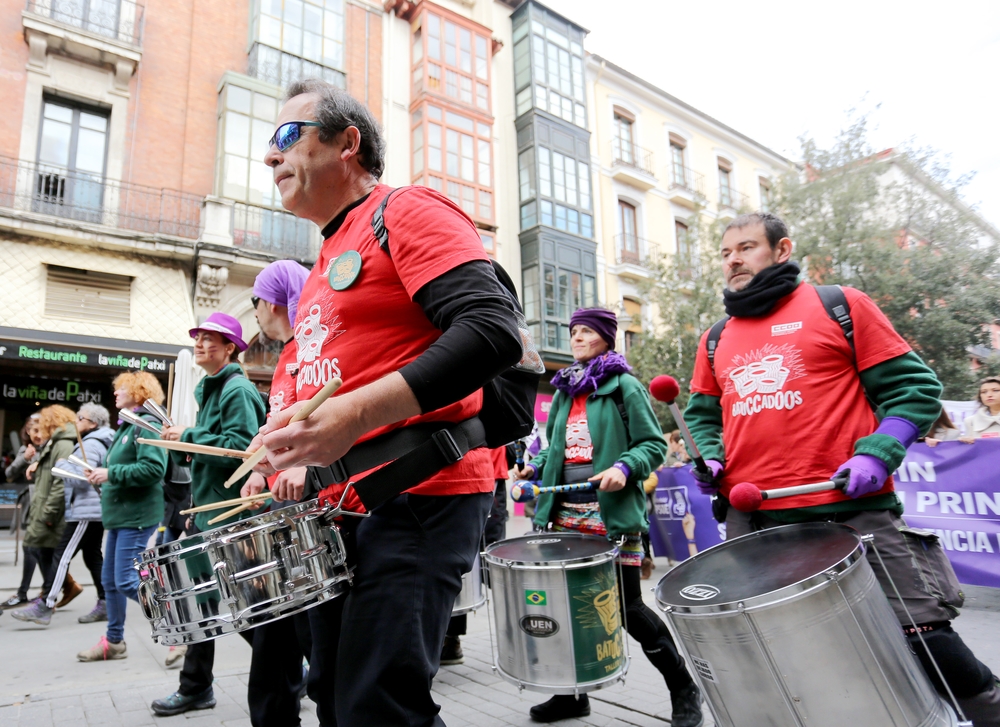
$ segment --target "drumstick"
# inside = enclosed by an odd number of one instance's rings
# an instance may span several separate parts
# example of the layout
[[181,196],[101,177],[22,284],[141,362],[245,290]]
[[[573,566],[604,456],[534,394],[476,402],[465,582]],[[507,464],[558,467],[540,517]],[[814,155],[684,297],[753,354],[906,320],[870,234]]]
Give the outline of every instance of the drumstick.
[[[86,454],[83,445],[83,441],[78,426],[76,429],[76,436],[79,448],[80,448],[81,454],[82,459],[85,466],[90,467],[86,460]],[[70,455],[71,457],[74,455]]]
[[[326,384],[292,415],[289,424],[301,421],[308,417],[342,385],[342,381],[339,377],[333,379]],[[268,454],[266,446],[262,446],[253,453],[247,453],[248,459],[225,481],[224,486],[228,488],[248,473]]]
[[172,410],[173,412],[172,398],[174,382],[175,368],[175,363],[170,363],[168,370],[168,385],[166,399],[167,415],[172,421]]
[[740,483],[734,486],[729,494],[729,500],[733,507],[742,512],[751,512],[759,510],[764,500],[800,495],[845,488],[848,482],[848,477],[840,477],[824,482],[766,490],[761,490],[754,484],[747,482]]
[[561,493],[575,491],[594,490],[600,485],[596,482],[589,482],[566,484],[561,485],[544,487],[536,485],[534,482],[523,480],[515,482],[511,489],[511,497],[514,502],[528,502],[533,500],[541,494],[550,493]]
[[185,515],[215,510],[241,504],[252,503],[269,499],[274,495],[269,492],[263,492],[258,494],[244,497],[231,499],[195,507],[180,511],[180,515]]
[[253,503],[246,503],[218,515],[207,522],[208,526],[229,518],[250,508]]
[[221,448],[178,441],[162,440],[157,440],[140,437],[136,440],[138,443],[195,454],[201,454],[235,458],[244,459],[249,457],[250,453],[239,450]]

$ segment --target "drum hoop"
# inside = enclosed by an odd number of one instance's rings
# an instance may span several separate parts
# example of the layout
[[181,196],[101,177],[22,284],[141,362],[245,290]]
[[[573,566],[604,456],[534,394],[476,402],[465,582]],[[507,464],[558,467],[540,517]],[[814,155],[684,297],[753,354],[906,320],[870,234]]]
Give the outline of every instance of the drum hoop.
[[615,682],[623,681],[628,671],[630,664],[630,658],[626,655],[619,670],[601,679],[572,686],[560,686],[526,681],[508,673],[500,666],[497,659],[494,668],[503,679],[521,688],[543,693],[558,694],[574,694],[595,691],[611,685]]
[[[806,597],[815,592],[848,575],[865,560],[865,546],[859,535],[856,547],[839,561],[831,565],[824,570],[800,581],[766,593],[739,600],[707,605],[667,603],[658,596],[659,584],[656,589],[656,602],[659,609],[667,613],[706,617],[730,615],[735,612],[746,612],[765,609],[785,604]],[[712,549],[697,554],[694,558],[702,557]],[[751,537],[762,534],[760,532],[741,537]],[[661,581],[669,577],[668,573]]]
[[573,559],[546,561],[527,561],[513,560],[494,556],[487,552],[484,556],[484,560],[489,564],[496,565],[517,570],[530,570],[549,571],[572,570],[591,567],[611,562],[618,556],[618,548],[614,547],[605,553]]

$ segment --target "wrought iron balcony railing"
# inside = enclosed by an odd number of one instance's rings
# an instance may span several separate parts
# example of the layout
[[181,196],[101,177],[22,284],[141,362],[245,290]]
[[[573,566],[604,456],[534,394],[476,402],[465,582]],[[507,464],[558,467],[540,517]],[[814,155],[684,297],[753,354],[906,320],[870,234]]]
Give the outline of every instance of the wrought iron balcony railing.
[[704,197],[704,175],[687,167],[675,164],[671,166],[671,178],[670,189],[682,189],[700,197]]
[[616,137],[612,141],[612,160],[614,165],[622,165],[632,167],[653,177],[653,157],[652,152]]
[[340,71],[276,49],[256,42],[250,50],[248,61],[248,75],[253,77],[285,88],[294,81],[304,78],[319,78],[341,88],[346,88],[346,75]]
[[296,217],[288,212],[236,202],[233,209],[233,223],[232,228],[233,242],[236,247],[262,252],[281,258],[293,258],[312,263],[317,259],[322,240],[319,228],[312,222]]
[[720,207],[725,207],[734,210],[738,210],[749,207],[749,197],[735,189],[722,187],[719,192],[719,203]]
[[616,264],[629,264],[649,268],[659,260],[660,254],[658,245],[644,239],[631,234],[620,234],[615,236],[616,258]]
[[0,208],[52,216],[68,220],[152,234],[160,234],[195,239],[199,236],[201,197],[197,195],[106,179],[85,173],[69,171],[57,166],[0,157]]
[[123,43],[135,46],[141,46],[141,32],[144,6],[133,0],[27,0],[26,9],[28,13],[49,19],[54,22],[89,32]]

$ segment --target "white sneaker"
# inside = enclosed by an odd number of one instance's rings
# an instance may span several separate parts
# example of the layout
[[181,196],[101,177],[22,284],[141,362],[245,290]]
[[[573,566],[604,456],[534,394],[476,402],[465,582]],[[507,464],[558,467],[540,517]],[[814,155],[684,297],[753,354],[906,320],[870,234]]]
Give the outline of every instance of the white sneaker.
[[165,659],[165,665],[169,668],[176,666],[180,666],[180,662],[186,654],[187,650],[187,645],[182,645],[180,646],[173,646],[169,647],[169,652]]

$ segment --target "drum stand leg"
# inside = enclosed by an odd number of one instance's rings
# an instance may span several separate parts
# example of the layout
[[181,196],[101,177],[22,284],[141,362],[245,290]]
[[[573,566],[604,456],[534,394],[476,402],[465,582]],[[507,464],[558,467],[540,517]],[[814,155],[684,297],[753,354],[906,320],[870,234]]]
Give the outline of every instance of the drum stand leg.
[[[622,614],[622,626],[625,631],[622,639],[625,663],[621,673],[618,680],[624,685],[627,673],[630,666],[630,647],[628,641],[627,616],[627,605],[624,599],[624,594],[622,588],[623,580],[623,574],[621,561],[616,554],[615,560],[618,570],[618,593]],[[622,535],[618,542],[618,547],[621,548],[626,541],[626,537]]]
[[973,723],[967,719],[950,686],[944,678],[943,674],[936,660],[930,650],[923,636],[900,593],[875,544],[873,534],[862,535],[862,542],[870,544],[887,578],[892,586],[894,592],[916,633],[924,649],[948,695],[949,699],[954,707],[959,719],[959,727],[973,727]]
[[745,610],[744,605],[741,601],[738,605],[738,610],[744,618],[751,632],[778,690],[784,701],[789,713],[797,727],[806,727],[806,722],[799,713],[793,697],[789,694],[772,654],[765,644],[764,638],[753,618]]

